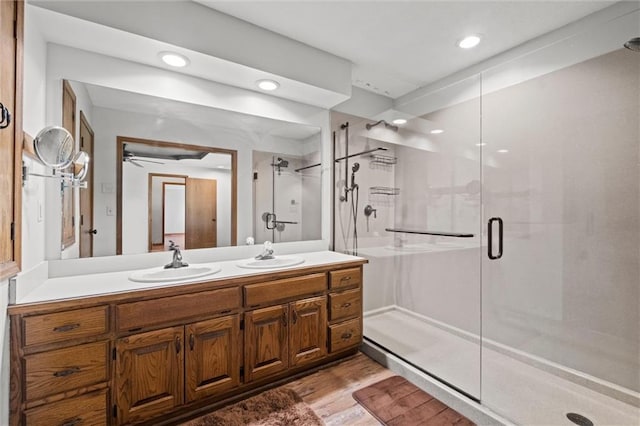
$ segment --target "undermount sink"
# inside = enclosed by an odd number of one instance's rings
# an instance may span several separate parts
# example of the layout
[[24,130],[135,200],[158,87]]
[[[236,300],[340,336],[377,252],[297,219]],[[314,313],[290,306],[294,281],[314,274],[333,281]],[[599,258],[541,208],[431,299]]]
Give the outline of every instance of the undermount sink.
[[281,256],[270,259],[258,260],[253,258],[240,261],[237,265],[238,267],[250,269],[271,269],[284,268],[297,265],[304,263],[304,259],[300,257],[288,256]]
[[186,280],[196,278],[202,277],[220,272],[221,267],[217,265],[195,264],[197,265],[190,265],[186,267],[165,269],[161,267],[137,271],[133,272],[129,277],[129,280],[136,282],[162,282]]

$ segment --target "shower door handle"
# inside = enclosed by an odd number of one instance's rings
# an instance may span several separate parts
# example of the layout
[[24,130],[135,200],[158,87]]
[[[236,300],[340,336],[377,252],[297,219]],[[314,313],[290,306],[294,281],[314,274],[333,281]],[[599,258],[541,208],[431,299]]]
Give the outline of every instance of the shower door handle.
[[[489,259],[495,260],[501,258],[503,254],[503,219],[496,217],[489,219],[488,224],[488,239],[487,243],[488,247],[488,255]],[[498,223],[498,254],[496,255],[493,254],[493,225],[494,221]]]

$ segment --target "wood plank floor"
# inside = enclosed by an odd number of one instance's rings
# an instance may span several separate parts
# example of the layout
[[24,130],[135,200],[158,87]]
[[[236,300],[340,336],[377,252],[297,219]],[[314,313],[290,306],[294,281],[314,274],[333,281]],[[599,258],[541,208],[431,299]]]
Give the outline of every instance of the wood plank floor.
[[346,361],[284,385],[296,391],[302,398],[328,426],[359,425],[379,425],[380,423],[365,409],[353,399],[352,394],[355,391],[395,375],[394,373],[369,358],[360,352],[354,357]]

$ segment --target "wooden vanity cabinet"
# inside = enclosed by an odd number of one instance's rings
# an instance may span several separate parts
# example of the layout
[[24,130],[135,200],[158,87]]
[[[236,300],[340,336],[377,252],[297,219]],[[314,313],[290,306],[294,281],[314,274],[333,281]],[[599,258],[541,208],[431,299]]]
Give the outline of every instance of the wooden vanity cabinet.
[[183,347],[184,331],[183,327],[172,327],[129,336],[117,340],[115,345],[116,351],[114,388],[115,404],[114,414],[118,424],[124,424],[140,422],[170,411],[183,404],[184,374],[184,352]]
[[245,381],[249,382],[284,371],[288,368],[288,333],[289,311],[288,305],[278,305],[245,313],[245,366],[244,370]]
[[11,384],[10,425],[94,425],[163,424],[177,421],[195,410],[205,409],[235,395],[268,387],[270,383],[355,353],[362,337],[362,261],[223,280],[41,304],[11,306],[9,310],[11,329]]
[[177,407],[212,395],[221,394],[240,385],[239,357],[239,315],[236,315],[202,321],[178,327],[174,327],[136,334],[120,339],[116,343],[116,369],[114,383],[116,399],[116,418],[118,424],[136,423],[173,410]]
[[242,352],[239,314],[230,316],[222,317],[190,324],[185,327],[185,402],[192,402],[206,397],[218,395],[235,388],[240,385],[240,371]]
[[249,382],[282,372],[290,368],[302,366],[321,359],[327,355],[327,307],[327,296],[320,296],[251,311],[245,312],[245,345],[246,349],[245,366],[245,382]]

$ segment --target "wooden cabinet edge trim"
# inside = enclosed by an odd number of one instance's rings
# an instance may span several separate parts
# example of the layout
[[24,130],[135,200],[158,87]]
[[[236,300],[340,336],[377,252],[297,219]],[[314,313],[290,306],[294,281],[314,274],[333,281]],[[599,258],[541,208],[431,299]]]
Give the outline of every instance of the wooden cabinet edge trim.
[[222,279],[218,281],[208,281],[170,286],[134,290],[112,294],[105,294],[90,296],[85,296],[47,301],[10,305],[8,307],[8,315],[29,314],[38,314],[63,309],[80,308],[103,304],[139,301],[143,300],[198,292],[247,284],[251,284],[288,278],[315,273],[325,273],[330,271],[358,267],[369,262],[365,259],[355,261],[343,262],[320,265],[278,272],[274,272],[245,276],[240,276]]
[[0,280],[8,279],[14,276],[19,272],[20,272],[20,268],[19,264],[15,261],[12,261],[0,264]]

